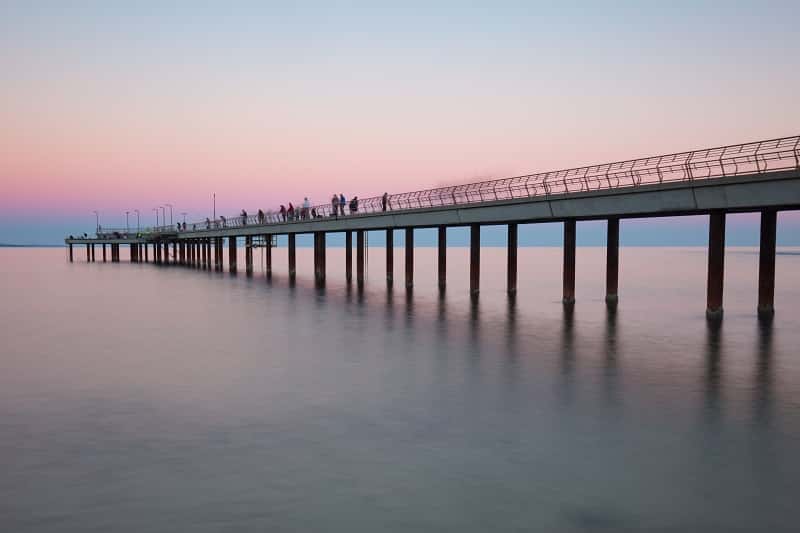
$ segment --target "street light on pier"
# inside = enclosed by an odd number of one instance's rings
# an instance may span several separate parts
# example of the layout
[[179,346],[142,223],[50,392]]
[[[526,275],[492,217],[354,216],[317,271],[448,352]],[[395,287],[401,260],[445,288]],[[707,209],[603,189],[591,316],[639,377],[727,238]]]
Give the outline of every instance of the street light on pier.
[[129,234],[129,213],[131,212],[127,211],[126,212],[126,234]]
[[164,206],[160,206],[160,208],[162,212],[162,225],[166,226],[166,212]]
[[134,209],[135,214],[136,212],[137,218],[137,234],[140,233],[140,213],[138,209]]
[[167,203],[163,204],[168,207],[169,207],[170,211],[170,225],[173,225],[173,208],[172,204]]
[[185,225],[186,219],[186,215],[189,213],[183,212],[181,214],[183,217],[183,222]]
[[155,227],[157,230],[158,226],[158,208],[156,207],[157,208],[153,208],[153,212],[154,211],[156,215],[156,220]]
[[100,228],[99,219],[99,213],[96,209],[92,212],[96,215],[96,230],[98,233]]

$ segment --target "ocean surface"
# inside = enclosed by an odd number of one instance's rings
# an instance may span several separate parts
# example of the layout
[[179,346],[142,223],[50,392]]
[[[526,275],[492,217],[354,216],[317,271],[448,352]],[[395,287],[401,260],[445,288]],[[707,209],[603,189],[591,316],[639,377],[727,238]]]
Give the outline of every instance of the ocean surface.
[[474,305],[468,295],[468,249],[448,250],[448,291],[441,297],[436,288],[435,249],[416,249],[415,289],[406,294],[401,249],[395,251],[395,289],[386,290],[383,248],[370,249],[367,285],[362,293],[344,282],[344,250],[329,248],[327,287],[313,287],[312,249],[298,249],[298,283],[288,284],[285,248],[274,251],[275,277],[267,283],[258,252],[255,277],[125,262],[119,264],[85,263],[85,250],[77,246],[75,263],[68,263],[64,249],[0,249],[0,532],[434,531],[798,531],[800,519],[800,249],[782,248],[777,258],[776,319],[769,325],[756,320],[758,254],[754,248],[728,248],[726,256],[725,318],[719,327],[705,321],[706,251],[702,248],[621,248],[619,306],[613,314],[604,305],[604,248],[577,249],[577,303],[571,313],[561,306],[561,249],[520,248],[518,297],[510,301],[505,292],[505,250],[482,249],[482,292]]

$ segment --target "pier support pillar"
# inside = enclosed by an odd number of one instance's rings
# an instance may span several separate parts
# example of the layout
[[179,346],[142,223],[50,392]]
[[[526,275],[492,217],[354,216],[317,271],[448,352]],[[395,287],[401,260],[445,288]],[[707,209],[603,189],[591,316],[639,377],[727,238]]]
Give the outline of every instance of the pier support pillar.
[[129,259],[131,263],[135,263],[136,261],[136,252],[135,245],[131,244],[130,246],[129,244]]
[[508,294],[515,294],[517,290],[517,264],[518,242],[518,223],[509,223],[507,229],[507,290]]
[[775,265],[776,245],[776,232],[777,212],[773,210],[761,211],[759,268],[759,295],[757,312],[760,319],[770,319],[774,314]]
[[265,235],[265,251],[266,273],[266,278],[271,280],[272,276],[272,235],[267,234],[269,235]]
[[146,264],[148,261],[149,263],[149,245],[148,243],[144,243],[144,256]]
[[394,229],[386,229],[386,277],[387,285],[390,286],[393,284],[393,272],[394,242],[393,238],[394,234]]
[[294,282],[296,278],[296,236],[293,232],[287,235],[288,245],[288,260],[289,278],[290,282]]
[[446,290],[446,270],[447,248],[447,226],[440,226],[437,228],[438,232],[438,260],[437,264],[438,270],[438,287],[440,292]]
[[724,262],[725,244],[725,212],[713,212],[710,215],[709,236],[707,291],[707,307],[706,314],[709,319],[717,319],[722,317],[723,311]]
[[356,255],[356,274],[357,284],[359,288],[363,288],[365,277],[365,237],[364,230],[357,230]]
[[318,287],[324,285],[326,274],[326,232],[314,232],[313,236],[314,240],[314,267],[315,281]]
[[91,253],[90,246],[91,246],[88,242],[86,245],[86,260],[87,262],[91,262]]
[[480,286],[480,224],[472,224],[470,227],[470,296],[475,297],[479,294]]
[[206,245],[206,239],[201,239],[199,243],[201,250],[201,268],[206,269],[208,265],[209,260],[208,255],[208,251]]
[[565,220],[564,226],[563,275],[563,296],[562,300],[565,305],[572,305],[575,301],[575,266],[576,256],[576,220]]
[[345,252],[346,282],[349,284],[352,280],[352,231],[348,230],[345,233]]
[[105,264],[107,261],[107,256],[106,245],[104,242],[102,245],[102,260]]
[[610,306],[615,306],[618,301],[618,279],[619,257],[619,218],[609,218],[607,222],[607,230],[606,293],[605,302]]
[[73,246],[71,243],[67,246],[69,246],[69,260],[70,262],[74,262],[73,247]]
[[212,266],[211,247],[211,240],[212,239],[208,238],[204,240],[204,243],[206,248],[207,268],[209,270],[211,270]]
[[95,262],[95,243],[91,244],[91,261],[94,262]]
[[180,254],[179,260],[181,265],[184,266],[186,265],[186,245],[185,241],[181,241],[179,247],[179,256]]
[[250,277],[253,273],[253,264],[252,241],[252,236],[245,236],[245,247],[246,275]]
[[177,241],[173,241],[172,246],[172,254],[173,264],[179,264],[178,253],[178,243]]
[[413,288],[414,260],[414,228],[405,228],[405,281],[406,289],[409,290]]
[[237,237],[232,236],[228,238],[229,254],[229,273],[237,273]]

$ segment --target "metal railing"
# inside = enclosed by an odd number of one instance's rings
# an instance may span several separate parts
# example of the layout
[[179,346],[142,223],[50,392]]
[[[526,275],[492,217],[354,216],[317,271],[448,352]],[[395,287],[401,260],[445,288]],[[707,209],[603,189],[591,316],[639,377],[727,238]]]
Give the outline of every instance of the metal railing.
[[255,215],[225,217],[186,224],[186,229],[177,230],[177,225],[146,228],[148,234],[202,231],[322,220],[334,217],[353,217],[385,212],[399,212],[421,209],[550,196],[613,189],[634,188],[646,185],[687,181],[693,181],[795,169],[800,170],[800,136],[788,137],[582,167],[388,195],[385,206],[382,195],[358,200],[354,206],[352,202],[336,215],[332,203],[316,205],[307,209],[295,208],[294,213],[265,212],[263,217]]

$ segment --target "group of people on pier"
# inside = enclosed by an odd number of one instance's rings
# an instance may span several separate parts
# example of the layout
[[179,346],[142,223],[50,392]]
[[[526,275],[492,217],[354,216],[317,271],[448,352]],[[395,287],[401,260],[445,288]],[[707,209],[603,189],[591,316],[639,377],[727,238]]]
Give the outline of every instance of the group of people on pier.
[[[323,218],[326,216],[338,218],[359,213],[360,202],[358,196],[355,196],[348,201],[342,193],[332,195],[330,202],[330,212],[313,206],[306,196],[303,201],[301,206],[297,207],[290,202],[286,205],[281,204],[277,211],[259,209],[255,216],[250,216],[244,208],[235,220],[230,220],[221,214],[218,219],[205,218],[204,229],[222,229],[234,226],[246,226],[250,224],[261,225],[272,223],[289,222]],[[385,212],[390,209],[390,201],[388,193],[384,193],[380,199],[381,211]],[[187,231],[187,223],[177,223],[176,228],[178,232]],[[198,224],[191,224],[191,230],[196,232]]]

